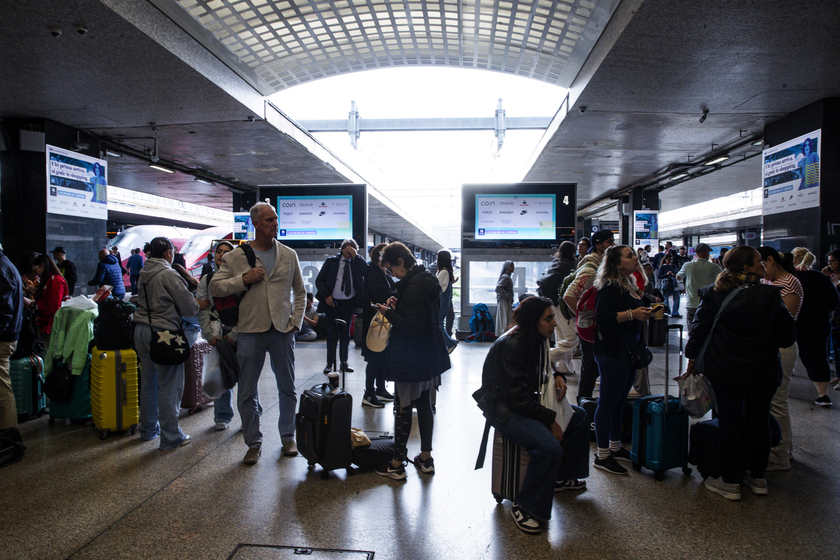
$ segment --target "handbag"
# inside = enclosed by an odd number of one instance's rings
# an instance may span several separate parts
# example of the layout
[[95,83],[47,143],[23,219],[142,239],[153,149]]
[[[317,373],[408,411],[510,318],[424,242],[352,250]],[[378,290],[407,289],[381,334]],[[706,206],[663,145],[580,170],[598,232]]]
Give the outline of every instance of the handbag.
[[636,369],[642,369],[648,367],[652,361],[653,355],[645,343],[644,338],[640,336],[639,343],[633,348],[628,348],[622,344],[628,352],[630,356],[632,365]]
[[383,352],[387,346],[391,328],[391,324],[385,316],[381,312],[377,312],[373,318],[366,337],[366,344],[369,350],[376,352]]
[[566,395],[562,399],[558,401],[557,396],[557,390],[554,381],[554,377],[549,356],[549,351],[550,345],[547,338],[544,343],[542,375],[540,397],[540,404],[546,408],[555,411],[556,415],[555,420],[564,432],[565,431],[574,413]]
[[57,364],[46,378],[43,384],[43,392],[50,400],[59,403],[65,403],[71,399],[74,384],[74,380],[71,369],[63,364]]
[[[157,330],[153,327],[151,307],[149,303],[148,292],[148,282],[162,271],[158,271],[145,284],[144,292],[152,335],[150,342],[150,357],[154,363],[162,365],[179,365],[184,363],[188,357],[190,349],[188,340],[182,327],[176,330]],[[179,315],[181,315],[176,303],[176,309]]]

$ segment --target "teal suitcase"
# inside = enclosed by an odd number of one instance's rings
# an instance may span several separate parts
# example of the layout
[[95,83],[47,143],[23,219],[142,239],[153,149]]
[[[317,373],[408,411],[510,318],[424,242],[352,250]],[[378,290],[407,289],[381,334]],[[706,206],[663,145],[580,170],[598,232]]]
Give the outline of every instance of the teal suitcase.
[[46,397],[43,392],[43,362],[40,357],[33,355],[23,358],[10,360],[10,376],[19,420],[24,420],[42,415],[46,407]]

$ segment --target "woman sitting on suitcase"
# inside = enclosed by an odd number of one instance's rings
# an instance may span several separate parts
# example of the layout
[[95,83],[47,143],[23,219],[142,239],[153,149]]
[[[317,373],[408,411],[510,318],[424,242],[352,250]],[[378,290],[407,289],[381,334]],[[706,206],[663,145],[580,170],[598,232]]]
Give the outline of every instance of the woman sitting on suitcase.
[[[782,371],[779,349],[791,346],[795,340],[795,322],[782,301],[780,288],[759,283],[766,273],[759,251],[747,246],[736,246],[726,253],[723,270],[718,276],[714,287],[700,290],[701,300],[695,316],[685,354],[689,358],[686,375],[694,374],[695,361],[726,299],[735,290],[742,287],[727,304],[717,321],[703,356],[703,372],[711,381],[717,400],[717,410],[720,426],[720,447],[722,463],[722,477],[706,480],[704,484],[709,490],[730,500],[741,500],[739,481],[743,481],[755,494],[766,495],[768,491],[764,475],[771,447],[771,436],[768,418],[772,399],[780,383]],[[748,442],[749,474],[741,477],[740,466],[744,441]]]
[[403,243],[393,242],[382,251],[381,263],[392,275],[400,280],[396,285],[397,297],[390,297],[386,303],[377,303],[377,308],[392,325],[386,350],[385,378],[394,381],[398,407],[395,420],[395,452],[393,460],[376,469],[377,474],[397,480],[405,479],[406,447],[412,424],[412,409],[417,409],[422,451],[414,459],[414,464],[422,473],[431,474],[435,472],[434,460],[431,456],[434,419],[430,394],[440,385],[440,375],[450,368],[450,362],[438,325],[440,286],[436,277],[417,264],[412,252]]
[[[525,477],[510,514],[518,528],[527,533],[535,534],[541,532],[541,522],[550,519],[554,492],[585,489],[586,485],[582,479],[588,477],[589,430],[585,411],[577,406],[572,407],[574,413],[565,431],[561,427],[555,411],[542,405],[538,394],[543,374],[549,366],[545,344],[556,324],[551,300],[534,296],[524,299],[513,313],[513,327],[495,341],[484,362],[481,388],[475,395],[490,425],[505,437],[519,445],[531,455]],[[564,397],[567,389],[564,375],[555,372],[553,381],[560,399]]]
[[598,330],[594,353],[601,377],[598,404],[594,418],[594,423],[598,448],[594,464],[595,468],[615,474],[627,475],[628,471],[616,459],[630,459],[629,451],[621,446],[621,437],[624,407],[630,390],[633,386],[637,369],[632,362],[630,351],[644,343],[642,331],[651,314],[651,308],[645,306],[637,288],[634,273],[638,268],[638,258],[633,249],[625,245],[615,245],[607,250],[599,267],[594,285],[598,292],[595,314],[595,320]]

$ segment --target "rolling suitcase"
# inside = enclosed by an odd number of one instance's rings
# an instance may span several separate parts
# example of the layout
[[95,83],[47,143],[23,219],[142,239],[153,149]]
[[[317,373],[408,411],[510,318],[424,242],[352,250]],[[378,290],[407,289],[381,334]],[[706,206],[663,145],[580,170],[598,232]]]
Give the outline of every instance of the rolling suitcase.
[[[597,409],[598,399],[590,397],[582,397],[579,401],[578,405],[586,411],[590,432],[590,442],[597,442],[594,424],[594,416]],[[629,399],[625,405],[623,413],[623,421],[622,426],[621,441],[628,444],[632,439],[632,428],[633,402]]]
[[[299,411],[296,417],[296,440],[299,451],[307,459],[310,468],[319,463],[323,469],[321,476],[325,480],[331,470],[346,468],[348,474],[352,472],[352,443],[351,438],[352,396],[339,387],[337,380],[333,383],[323,383],[304,391],[300,399]],[[346,322],[337,319],[335,323],[343,323],[346,327]],[[335,374],[331,374],[331,380],[335,378]],[[342,386],[344,372],[342,367]]]
[[46,397],[43,392],[43,362],[40,357],[33,355],[28,357],[10,360],[10,375],[19,420],[25,420],[42,415],[46,407]]
[[[633,423],[631,457],[633,468],[638,471],[643,467],[653,470],[655,479],[662,480],[667,469],[682,467],[684,475],[692,472],[688,465],[688,414],[681,409],[678,397],[668,397],[669,371],[669,344],[666,348],[665,379],[665,394],[643,397],[635,400],[633,407]],[[682,325],[669,325],[669,329],[679,329],[680,339],[679,345],[680,353],[678,359],[681,365],[682,351]]]
[[128,430],[132,435],[136,433],[139,425],[139,404],[138,363],[135,351],[131,349],[105,351],[93,347],[90,372],[92,419],[95,427],[99,430],[101,439],[106,439],[111,432]]
[[206,404],[212,402],[212,399],[204,393],[202,381],[202,373],[204,360],[204,356],[212,351],[212,346],[207,342],[200,339],[190,348],[190,354],[185,363],[185,380],[181,408],[187,408],[189,414],[193,414],[198,411]]
[[528,452],[515,443],[494,430],[493,441],[492,484],[491,491],[498,504],[507,499],[514,503],[525,477],[530,459]]
[[[75,377],[74,384],[70,399],[66,402],[60,403],[53,401],[49,401],[49,413],[50,417],[49,424],[54,425],[56,419],[68,418],[74,421],[90,421],[92,413],[90,380],[91,374],[91,355],[88,353],[85,365],[81,375]],[[61,361],[56,361],[54,366]]]

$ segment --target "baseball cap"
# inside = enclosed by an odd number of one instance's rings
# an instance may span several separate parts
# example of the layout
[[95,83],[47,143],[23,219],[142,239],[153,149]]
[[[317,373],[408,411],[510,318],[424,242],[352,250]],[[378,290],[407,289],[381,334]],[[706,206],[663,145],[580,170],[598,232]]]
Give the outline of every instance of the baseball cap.
[[614,233],[610,230],[599,230],[592,235],[591,239],[593,246],[603,242],[610,239],[614,239]]
[[58,246],[53,249],[52,253],[57,253],[66,254],[65,250],[62,246]]

